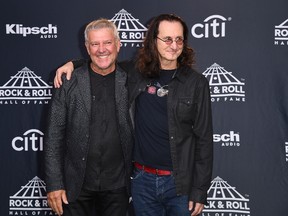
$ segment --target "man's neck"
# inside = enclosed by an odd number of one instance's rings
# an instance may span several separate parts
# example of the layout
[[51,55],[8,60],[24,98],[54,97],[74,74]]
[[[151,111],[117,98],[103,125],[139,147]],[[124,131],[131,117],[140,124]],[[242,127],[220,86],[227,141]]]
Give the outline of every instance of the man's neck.
[[106,70],[104,68],[103,70],[95,67],[95,66],[91,61],[90,66],[91,68],[93,72],[94,72],[100,75],[105,76],[115,71],[116,66],[114,65],[115,66]]
[[172,70],[177,69],[177,61],[172,61],[174,62],[165,62],[167,63],[161,62],[161,69],[166,70]]

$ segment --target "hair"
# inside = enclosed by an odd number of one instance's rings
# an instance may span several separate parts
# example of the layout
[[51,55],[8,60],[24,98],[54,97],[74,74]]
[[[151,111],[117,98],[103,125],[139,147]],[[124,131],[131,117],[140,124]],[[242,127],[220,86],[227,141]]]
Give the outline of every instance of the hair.
[[89,31],[94,30],[102,29],[104,28],[108,28],[112,30],[115,38],[116,40],[120,40],[117,28],[115,24],[107,19],[103,18],[99,18],[101,19],[95,20],[89,23],[86,27],[84,32],[85,42],[89,41],[88,40],[88,35]]
[[159,25],[162,21],[177,22],[181,23],[183,27],[183,37],[184,35],[183,48],[182,52],[177,60],[178,67],[181,66],[187,66],[192,67],[195,61],[193,56],[195,55],[194,51],[188,44],[188,28],[185,22],[179,16],[172,14],[161,14],[153,19],[148,28],[148,31],[146,32],[146,36],[144,40],[144,47],[140,48],[136,59],[136,66],[140,71],[144,75],[148,77],[154,77],[159,76],[161,66],[159,58],[159,54],[156,43],[157,37],[159,33]]

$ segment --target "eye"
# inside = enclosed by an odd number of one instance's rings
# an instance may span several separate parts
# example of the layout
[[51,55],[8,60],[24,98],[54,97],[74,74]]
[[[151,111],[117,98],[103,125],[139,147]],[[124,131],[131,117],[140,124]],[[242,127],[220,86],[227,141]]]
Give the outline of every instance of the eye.
[[104,45],[111,45],[112,43],[112,41],[106,41],[105,40]]
[[93,47],[99,46],[99,43],[96,42],[92,42],[89,44]]
[[165,40],[164,41],[169,44],[173,43],[173,39],[171,37],[167,37],[163,39]]
[[175,40],[178,45],[184,44],[183,43],[184,39],[181,37],[177,37]]

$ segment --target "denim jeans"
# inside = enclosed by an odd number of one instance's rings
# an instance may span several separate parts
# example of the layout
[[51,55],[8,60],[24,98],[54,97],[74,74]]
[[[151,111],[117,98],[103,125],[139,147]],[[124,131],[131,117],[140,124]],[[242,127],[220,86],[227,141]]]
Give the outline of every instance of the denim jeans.
[[132,196],[134,209],[136,216],[185,216],[192,215],[188,208],[188,196],[177,196],[176,191],[174,179],[173,175],[163,176],[148,173],[142,170],[135,168],[134,170],[132,182]]

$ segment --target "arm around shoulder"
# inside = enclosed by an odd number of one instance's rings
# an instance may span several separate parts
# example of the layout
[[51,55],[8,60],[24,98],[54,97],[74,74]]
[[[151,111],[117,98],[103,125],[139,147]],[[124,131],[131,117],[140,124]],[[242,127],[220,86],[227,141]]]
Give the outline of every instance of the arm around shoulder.
[[73,60],[66,63],[62,66],[60,67],[56,70],[56,74],[54,78],[54,84],[55,88],[60,88],[63,83],[62,80],[62,75],[65,74],[66,74],[67,81],[68,80],[70,80],[72,75],[73,70],[84,65],[84,64],[88,62],[88,60],[84,59],[76,59],[78,60]]

